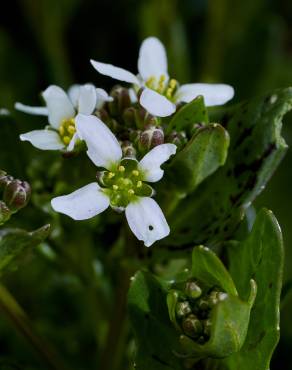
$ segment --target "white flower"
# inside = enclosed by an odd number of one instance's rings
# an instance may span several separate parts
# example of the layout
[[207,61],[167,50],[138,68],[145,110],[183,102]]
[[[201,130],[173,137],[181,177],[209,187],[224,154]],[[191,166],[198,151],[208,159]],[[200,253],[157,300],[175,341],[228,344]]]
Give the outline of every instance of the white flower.
[[204,96],[206,106],[211,106],[224,104],[234,96],[234,90],[231,86],[224,84],[211,84],[195,83],[179,86],[176,80],[169,78],[166,52],[162,43],[156,37],[150,37],[144,40],[140,48],[138,63],[138,70],[139,74],[137,76],[126,70],[112,65],[90,60],[93,67],[100,73],[118,80],[130,83],[134,85],[136,91],[143,86],[144,89],[140,98],[140,104],[150,113],[156,116],[163,117],[173,114],[176,110],[176,104],[180,102],[188,103],[200,95]]
[[167,236],[170,230],[162,211],[157,203],[151,197],[154,191],[146,182],[157,182],[163,177],[163,170],[159,167],[170,158],[176,151],[176,146],[172,144],[164,144],[157,146],[145,155],[139,163],[136,159],[122,158],[122,151],[119,143],[114,135],[104,123],[96,117],[79,114],[76,118],[76,127],[79,137],[87,143],[87,153],[89,157],[96,166],[105,168],[107,170],[100,173],[100,185],[95,182],[89,184],[68,195],[56,197],[51,202],[53,209],[58,212],[65,214],[76,220],[83,220],[93,217],[102,212],[110,206],[115,209],[124,210],[130,228],[137,238],[144,241],[145,246],[151,246],[154,242]]
[[47,107],[31,107],[18,102],[14,105],[16,109],[29,114],[48,116],[49,126],[41,130],[36,130],[20,135],[21,141],[29,141],[34,146],[39,149],[48,150],[63,150],[65,149],[69,151],[73,150],[78,138],[75,125],[75,118],[76,114],[80,113],[88,115],[93,113],[94,109],[99,109],[107,101],[112,101],[104,89],[97,89],[91,84],[84,85],[74,85],[70,87],[67,94],[61,87],[53,85],[49,86],[42,94]]

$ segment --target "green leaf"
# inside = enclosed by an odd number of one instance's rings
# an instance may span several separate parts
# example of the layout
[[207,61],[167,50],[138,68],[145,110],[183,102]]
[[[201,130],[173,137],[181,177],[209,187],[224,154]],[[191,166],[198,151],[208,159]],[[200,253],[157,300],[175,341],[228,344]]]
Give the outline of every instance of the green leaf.
[[273,93],[230,108],[223,107],[214,109],[209,119],[221,123],[228,131],[230,135],[230,145],[225,165],[208,178],[208,182],[203,183],[190,195],[183,199],[168,218],[171,230],[171,235],[162,242],[170,248],[181,248],[182,245],[201,244],[213,245],[231,236],[242,219],[246,210],[250,204],[263,189],[282,159],[288,147],[281,136],[282,118],[292,107],[292,87],[287,89],[277,90]]
[[251,313],[250,324],[245,343],[240,352],[225,360],[223,368],[226,369],[227,364],[229,370],[244,370],[248,369],[259,370],[264,370],[269,369],[271,356],[279,339],[279,308],[283,269],[283,243],[280,229],[276,219],[270,211],[264,209],[258,214],[250,236],[244,241],[240,243],[234,244],[232,248],[228,249],[228,253],[230,264],[230,272],[237,287],[240,296],[247,296],[249,287],[249,279],[253,278],[257,282],[258,290],[253,309]]
[[182,107],[173,117],[169,123],[167,128],[167,132],[175,131],[179,131],[191,129],[192,125],[198,123],[202,123],[206,124],[209,122],[207,109],[206,109],[203,96],[199,96],[193,100],[189,103]]
[[135,333],[137,348],[137,352],[135,361],[137,370],[161,370],[174,369],[178,370],[182,369],[181,362],[179,358],[174,355],[174,351],[178,351],[179,346],[178,339],[178,334],[175,329],[169,318],[167,303],[167,291],[165,286],[156,279],[149,273],[140,271],[134,277],[131,284],[128,297],[129,311],[131,323]]
[[170,165],[165,172],[165,181],[175,186],[179,190],[183,192],[191,192],[207,177],[217,170],[221,166],[225,163],[229,144],[229,136],[227,131],[221,126],[217,124],[212,124],[199,128],[188,143],[172,160]]
[[8,270],[13,270],[17,268],[27,253],[40,243],[48,236],[49,232],[50,225],[46,225],[41,228],[37,230],[32,232],[28,232],[23,230],[17,229],[4,229],[0,231],[0,276],[4,272]]
[[192,275],[203,282],[211,286],[217,286],[222,288],[225,292],[234,296],[238,295],[236,288],[232,279],[229,273],[221,261],[216,255],[216,254],[209,249],[200,245],[199,247],[194,248],[192,256]]

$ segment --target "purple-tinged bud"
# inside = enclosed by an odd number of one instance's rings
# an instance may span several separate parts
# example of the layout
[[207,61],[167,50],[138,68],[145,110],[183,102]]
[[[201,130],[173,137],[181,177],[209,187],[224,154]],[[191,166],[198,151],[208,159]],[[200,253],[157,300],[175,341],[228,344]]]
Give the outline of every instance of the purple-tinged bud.
[[26,206],[29,200],[31,194],[31,190],[30,186],[27,182],[15,179],[10,182],[5,188],[3,196],[3,199],[6,204],[10,209],[13,213],[14,212]]
[[113,101],[108,103],[109,111],[112,116],[117,116],[123,113],[123,111],[127,108],[131,106],[131,101],[128,89],[120,86],[117,86],[112,89],[110,96],[114,99]]
[[165,141],[169,143],[172,143],[176,145],[178,149],[179,150],[183,148],[186,144],[187,142],[187,138],[185,132],[177,132],[175,131],[168,135]]
[[11,216],[11,212],[9,208],[7,206],[3,201],[0,201],[0,225],[4,224],[10,217]]
[[144,149],[149,150],[155,147],[164,143],[164,133],[161,127],[154,127],[152,126],[147,129],[141,133],[139,141],[139,145],[142,150]]
[[105,123],[107,123],[110,119],[110,117],[106,109],[102,108],[101,109],[96,111],[95,113],[97,117]]
[[136,150],[133,145],[130,141],[124,141],[121,146],[123,154],[123,157],[134,158],[136,158]]
[[129,127],[133,128],[136,127],[136,109],[134,107],[130,107],[126,109],[125,109],[123,113],[123,119],[125,123],[126,126]]

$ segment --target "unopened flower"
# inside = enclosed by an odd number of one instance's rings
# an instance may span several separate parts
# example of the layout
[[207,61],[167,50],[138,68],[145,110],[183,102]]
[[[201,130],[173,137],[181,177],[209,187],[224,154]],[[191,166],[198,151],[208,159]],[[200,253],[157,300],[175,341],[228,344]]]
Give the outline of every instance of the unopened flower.
[[34,146],[39,149],[48,150],[65,150],[72,151],[78,139],[75,124],[75,118],[78,113],[86,114],[87,115],[91,114],[97,109],[101,108],[105,101],[113,101],[103,89],[97,89],[91,84],[74,85],[69,89],[67,94],[61,87],[53,85],[49,86],[42,94],[47,107],[33,107],[25,105],[21,103],[16,103],[15,108],[23,112],[36,115],[48,116],[49,125],[41,130],[36,130],[20,135],[21,141],[29,141]]
[[176,80],[169,78],[166,52],[162,43],[156,37],[149,37],[143,41],[140,49],[138,61],[138,69],[139,73],[137,76],[127,70],[107,64],[91,60],[93,67],[100,73],[118,80],[134,84],[134,88],[137,92],[142,86],[143,91],[140,97],[140,104],[150,113],[159,117],[169,116],[176,111],[176,104],[183,102],[188,103],[200,95],[204,96],[206,106],[211,106],[224,104],[232,98],[234,94],[234,90],[231,86],[224,84],[209,84],[197,83],[185,84],[180,86]]
[[176,152],[176,146],[172,144],[164,144],[157,146],[145,155],[140,162],[132,158],[123,158],[121,146],[114,135],[104,123],[96,117],[79,114],[76,118],[76,126],[79,137],[87,143],[87,155],[97,167],[106,169],[98,175],[99,184],[95,182],[89,184],[68,195],[56,197],[51,202],[53,209],[69,216],[75,220],[83,220],[91,218],[102,212],[110,206],[120,211],[125,210],[126,217],[130,228],[137,238],[144,241],[145,246],[151,246],[154,242],[167,236],[170,230],[162,211],[157,203],[152,199],[153,189],[146,182],[158,182],[162,177],[164,171],[159,167],[165,162]]

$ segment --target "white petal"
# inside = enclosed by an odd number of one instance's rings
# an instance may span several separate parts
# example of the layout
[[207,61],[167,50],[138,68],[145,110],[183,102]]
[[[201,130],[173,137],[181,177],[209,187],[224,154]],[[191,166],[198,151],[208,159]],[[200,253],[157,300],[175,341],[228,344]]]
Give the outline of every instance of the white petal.
[[125,211],[127,220],[130,228],[136,237],[140,240],[144,241],[145,246],[149,247],[156,241],[161,239],[165,237],[169,234],[170,230],[166,220],[162,211],[158,204],[151,198],[147,197],[141,197],[135,202],[131,203],[127,206]]
[[51,85],[44,91],[42,95],[46,103],[48,109],[49,115],[49,122],[54,128],[58,129],[63,119],[67,119],[71,118],[75,116],[75,111],[73,105],[65,91],[59,87],[54,85]]
[[87,153],[89,157],[96,166],[104,167],[105,168],[110,169],[112,165],[120,161],[122,155],[122,151],[119,143],[115,136],[105,124],[97,117],[92,115],[88,116],[80,114],[78,114],[76,118],[76,124],[77,132],[80,138],[86,142],[88,148]]
[[68,95],[74,107],[77,109],[78,105],[78,101],[80,92],[80,84],[75,84],[71,86],[70,87],[67,92]]
[[131,102],[132,103],[136,103],[138,100],[137,95],[134,89],[132,88],[131,88],[128,90]]
[[176,105],[169,100],[164,96],[151,89],[145,88],[142,93],[140,99],[140,104],[151,114],[160,117],[164,117],[169,116],[175,112],[176,110]]
[[103,105],[105,102],[109,102],[113,101],[113,97],[109,96],[107,92],[103,89],[101,88],[97,88],[96,91],[97,98],[96,105],[96,109],[101,109]]
[[104,211],[109,205],[109,199],[101,190],[101,189],[97,183],[91,183],[68,195],[62,196],[57,197],[52,199],[51,204],[53,209],[58,212],[65,214],[69,216],[75,220],[83,220],[91,218]]
[[163,176],[164,171],[159,167],[169,159],[171,155],[175,154],[177,149],[176,145],[169,143],[165,143],[167,144],[162,144],[155,147],[149,152],[145,155],[139,163],[139,168],[144,174],[143,180],[149,182],[156,182],[160,180]]
[[194,99],[199,95],[201,95],[204,97],[205,105],[208,106],[212,106],[225,104],[228,101],[233,98],[234,94],[234,90],[232,86],[224,84],[213,84],[196,83],[192,84],[186,84],[181,86],[178,90],[175,96],[176,100],[188,103]]
[[15,105],[15,109],[29,114],[46,116],[48,115],[48,111],[47,107],[38,107],[25,105],[19,102],[16,102]]
[[76,143],[79,139],[79,138],[77,133],[75,133],[72,138],[68,146],[67,147],[67,151],[73,151]]
[[46,150],[60,150],[64,148],[64,143],[62,142],[58,133],[52,130],[35,130],[30,132],[23,134],[20,135],[20,139],[23,141],[28,141],[35,147],[39,149]]
[[139,73],[143,79],[145,81],[151,77],[155,77],[159,79],[162,74],[168,77],[167,66],[167,59],[166,52],[164,46],[160,41],[160,40],[154,37],[150,37],[145,39],[142,44],[140,48],[138,63],[138,69]]
[[139,85],[139,81],[138,79],[135,75],[128,71],[122,68],[117,67],[110,64],[103,63],[92,60],[90,62],[97,71],[102,74],[113,78],[122,81],[130,83]]
[[85,84],[85,85],[80,86],[78,102],[78,113],[86,114],[87,115],[92,114],[96,106],[97,98],[96,89],[94,85],[89,84]]

